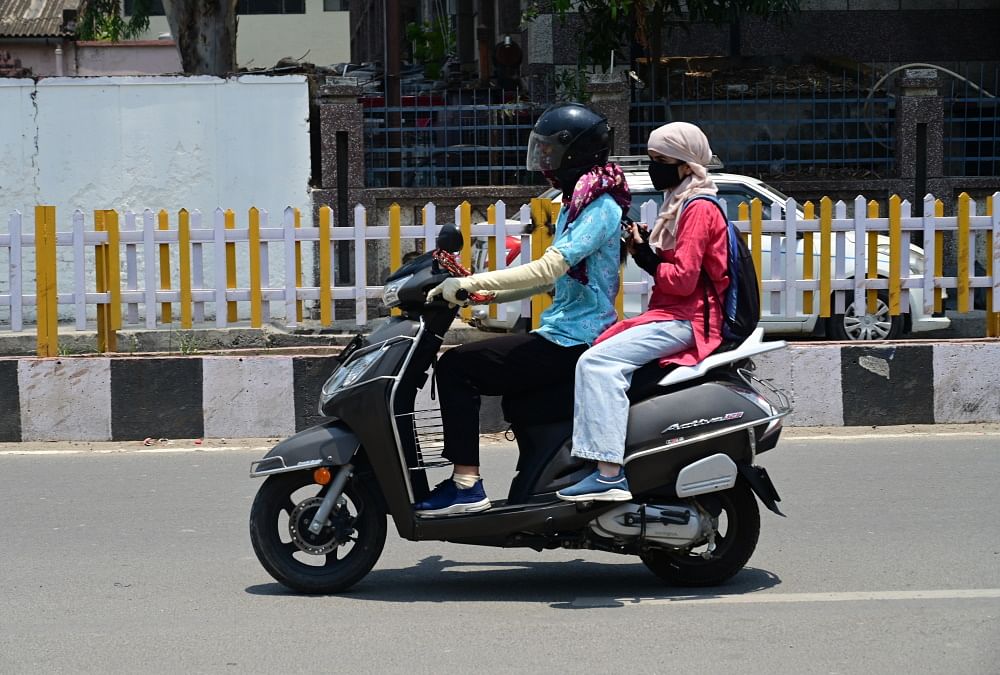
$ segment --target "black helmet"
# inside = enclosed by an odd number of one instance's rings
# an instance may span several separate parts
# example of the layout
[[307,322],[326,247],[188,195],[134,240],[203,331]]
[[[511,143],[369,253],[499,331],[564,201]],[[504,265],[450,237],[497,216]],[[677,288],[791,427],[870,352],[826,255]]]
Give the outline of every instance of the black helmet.
[[611,136],[609,124],[604,116],[579,103],[565,103],[551,106],[537,119],[529,138],[526,169],[554,174],[565,191],[571,191],[579,177],[595,166],[606,164],[610,151]]

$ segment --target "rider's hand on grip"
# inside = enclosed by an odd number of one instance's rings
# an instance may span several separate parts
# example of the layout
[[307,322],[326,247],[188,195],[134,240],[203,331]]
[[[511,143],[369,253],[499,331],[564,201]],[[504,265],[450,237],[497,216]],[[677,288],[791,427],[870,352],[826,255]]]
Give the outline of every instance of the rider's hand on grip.
[[465,282],[467,278],[462,279],[450,277],[428,292],[427,299],[428,303],[432,301],[435,297],[440,296],[452,305],[465,306],[469,304],[469,295],[470,291]]

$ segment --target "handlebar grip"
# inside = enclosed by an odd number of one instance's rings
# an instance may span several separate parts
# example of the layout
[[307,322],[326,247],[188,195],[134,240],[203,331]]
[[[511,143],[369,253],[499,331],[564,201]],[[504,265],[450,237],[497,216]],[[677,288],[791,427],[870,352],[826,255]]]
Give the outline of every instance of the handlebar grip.
[[455,298],[463,302],[467,301],[469,298],[469,293],[465,288],[459,289],[455,292]]

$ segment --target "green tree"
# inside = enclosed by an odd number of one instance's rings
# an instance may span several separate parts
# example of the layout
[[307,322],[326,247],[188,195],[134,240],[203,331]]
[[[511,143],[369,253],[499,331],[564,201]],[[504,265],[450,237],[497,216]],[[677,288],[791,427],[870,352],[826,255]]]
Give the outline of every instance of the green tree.
[[116,42],[136,38],[148,29],[149,23],[150,0],[135,0],[132,16],[126,18],[123,14],[121,0],[86,0],[81,9],[81,14],[78,30],[79,37],[84,40],[96,40]]
[[[225,76],[236,71],[237,0],[163,0],[164,11],[173,37],[177,45],[184,73]],[[134,0],[131,17],[123,17],[120,0],[87,0],[82,11],[79,33],[81,38],[117,41],[133,39],[148,29],[151,0]]]

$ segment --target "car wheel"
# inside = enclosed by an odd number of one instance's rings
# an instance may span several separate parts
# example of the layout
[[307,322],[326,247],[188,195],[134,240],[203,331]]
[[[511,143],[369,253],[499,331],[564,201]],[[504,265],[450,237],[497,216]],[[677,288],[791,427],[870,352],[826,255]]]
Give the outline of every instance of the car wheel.
[[846,308],[844,314],[834,314],[829,320],[829,329],[828,333],[833,339],[845,341],[869,341],[898,339],[902,335],[905,321],[905,317],[901,314],[895,317],[890,316],[888,300],[888,294],[884,291],[878,291],[875,313],[863,311],[859,314],[855,312],[854,302],[850,302]]

